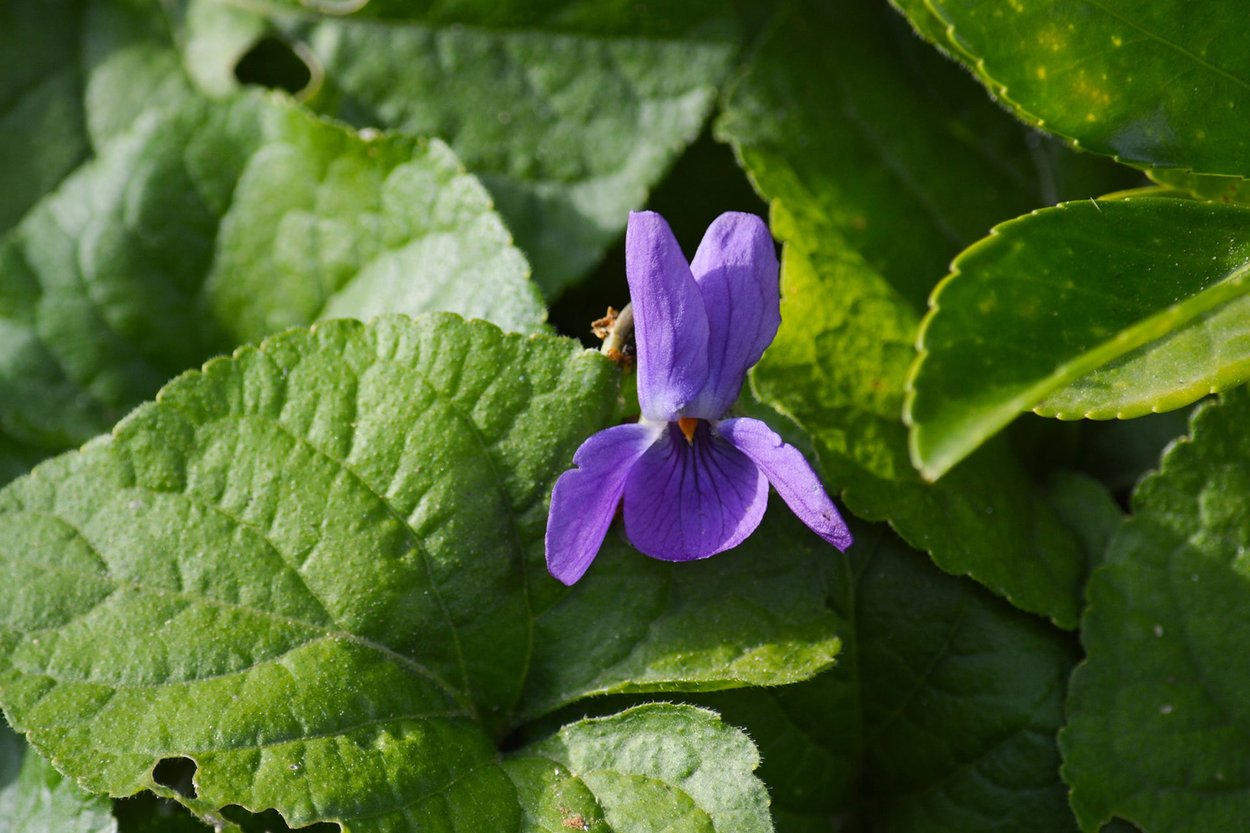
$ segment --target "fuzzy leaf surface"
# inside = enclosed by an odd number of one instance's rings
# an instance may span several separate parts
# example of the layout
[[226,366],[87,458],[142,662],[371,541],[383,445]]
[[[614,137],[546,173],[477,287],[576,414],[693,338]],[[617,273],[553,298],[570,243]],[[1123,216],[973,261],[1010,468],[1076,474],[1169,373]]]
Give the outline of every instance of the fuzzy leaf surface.
[[533,744],[503,766],[518,785],[531,830],[547,833],[566,833],[570,830],[646,833],[770,833],[773,829],[765,786],[752,772],[760,765],[759,753],[745,733],[722,722],[714,712],[682,705],[648,704],[604,718],[593,718],[566,725],[546,740]]
[[1250,305],[1250,208],[1188,200],[1138,198],[1065,204],[1006,223],[956,259],[951,274],[935,292],[911,376],[908,409],[913,460],[929,478],[937,478],[1024,410],[1061,418],[1124,418],[1174,409],[1250,378],[1250,340],[1245,322]]
[[1250,36],[1250,24],[1237,0],[1208,3],[1199,8],[1183,0],[1141,3],[1130,0],[1044,0],[1005,5],[995,0],[926,0],[923,12],[914,0],[898,4],[929,37],[943,30],[945,46],[968,66],[1000,101],[1029,123],[1069,139],[1085,149],[1145,167],[1181,168],[1209,174],[1250,175],[1250,55],[1239,46]]
[[[755,547],[720,556],[724,568],[693,573],[631,555],[569,592],[543,572],[543,539],[549,490],[581,441],[616,415],[616,369],[568,340],[505,334],[489,323],[440,315],[416,320],[387,316],[368,326],[345,319],[287,333],[181,376],[104,438],[44,464],[0,494],[0,702],[33,743],[93,789],[123,796],[145,788],[175,797],[152,778],[157,761],[182,756],[197,764],[195,799],[180,798],[204,816],[232,803],[254,811],[275,807],[293,826],[335,820],[351,832],[407,828],[525,830],[513,780],[499,766],[495,743],[528,716],[601,691],[702,689],[796,680],[829,667],[838,643],[820,594],[804,590],[818,567],[804,546],[788,547],[785,520]],[[595,582],[637,589],[623,612]],[[591,647],[617,660],[606,668],[580,655]],[[605,650],[593,637],[619,627]]]
[[1250,716],[1245,695],[1250,667],[1240,646],[1250,637],[1250,578],[1245,555],[1250,549],[1250,525],[1244,508],[1250,497],[1250,446],[1244,428],[1250,413],[1250,400],[1244,388],[1226,393],[1219,402],[1198,409],[1192,421],[1190,439],[1173,445],[1164,456],[1161,470],[1143,480],[1133,497],[1133,514],[1112,543],[1106,565],[1092,576],[1082,635],[1088,658],[1073,676],[1068,726],[1061,735],[1065,779],[1072,787],[1072,802],[1084,830],[1094,831],[1114,814],[1146,829],[1181,833],[1236,828],[1250,811],[1245,739],[1250,733]]
[[358,126],[391,129],[444,139],[485,184],[534,269],[535,280],[550,297],[586,273],[622,231],[629,210],[639,208],[682,150],[699,135],[739,45],[735,24],[716,3],[702,2],[641,14],[630,4],[549,3],[535,7],[471,3],[443,9],[437,5],[368,4],[359,15],[311,17],[279,15],[274,23],[289,38],[306,46],[325,79],[308,97],[309,106]]
[[171,111],[150,111],[38,206],[0,244],[0,429],[14,441],[51,452],[79,444],[106,429],[173,375],[217,353],[282,328],[327,317],[447,310],[491,319],[508,329],[537,329],[545,314],[524,263],[478,182],[466,174],[444,144],[395,136],[368,141],[273,97],[247,95],[220,103],[190,97]]
[[[760,52],[732,96],[718,129],[732,144],[760,192],[771,201],[773,234],[785,244],[782,262],[782,329],[751,377],[756,394],[811,433],[828,483],[839,490],[852,512],[871,520],[888,520],[911,545],[929,551],[944,571],[972,576],[1022,608],[1042,614],[1069,628],[1077,624],[1079,591],[1086,567],[1082,550],[1006,447],[990,448],[951,479],[932,486],[924,484],[908,461],[906,431],[901,419],[905,376],[912,357],[923,287],[913,282],[896,285],[847,243],[846,228],[831,208],[843,193],[854,193],[861,174],[829,165],[858,129],[831,116],[841,112],[838,96],[872,94],[859,86],[840,92],[809,83],[808,62],[829,60],[824,36],[836,38],[837,20],[816,14],[792,18]],[[885,161],[923,176],[923,147],[896,138],[915,158],[886,154]],[[868,229],[879,221],[888,227],[897,210],[868,202],[862,205]],[[945,262],[936,255],[907,262],[912,273],[942,274]],[[983,193],[980,216],[992,216],[996,202]],[[980,193],[960,190],[956,202],[966,202]],[[892,146],[878,138],[878,149]],[[947,151],[959,145],[948,138]],[[851,112],[871,111],[867,104]]]

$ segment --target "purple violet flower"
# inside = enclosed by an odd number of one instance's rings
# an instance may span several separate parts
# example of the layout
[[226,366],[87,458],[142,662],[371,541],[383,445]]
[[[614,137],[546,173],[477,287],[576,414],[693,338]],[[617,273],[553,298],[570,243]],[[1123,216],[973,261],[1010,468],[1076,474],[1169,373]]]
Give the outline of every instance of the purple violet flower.
[[759,216],[725,212],[711,224],[689,265],[665,220],[653,211],[630,214],[626,240],[626,267],[634,318],[640,422],[611,427],[589,437],[574,454],[575,467],[560,476],[553,491],[546,537],[546,555],[549,573],[569,586],[582,577],[595,557],[623,497],[625,533],[634,547],[653,558],[678,562],[706,558],[738,545],[755,530],[763,517],[770,483],[806,526],[842,551],[852,544],[851,534],[805,458],[761,421],[749,418],[722,419],[738,397],[747,370],[759,360],[780,325],[778,265],[770,232]]

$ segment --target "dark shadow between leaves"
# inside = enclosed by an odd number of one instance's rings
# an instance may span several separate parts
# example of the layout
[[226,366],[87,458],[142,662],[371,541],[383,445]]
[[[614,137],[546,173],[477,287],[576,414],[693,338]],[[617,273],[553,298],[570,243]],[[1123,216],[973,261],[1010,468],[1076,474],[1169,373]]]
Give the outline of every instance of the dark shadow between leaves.
[[185,757],[173,757],[160,760],[153,770],[153,780],[158,784],[174,791],[185,798],[197,798],[197,793],[194,784],[194,779],[197,769],[195,762]]
[[268,35],[258,40],[239,60],[233,71],[238,83],[283,90],[293,95],[298,95],[308,90],[314,79],[315,74],[303,49],[273,35]]

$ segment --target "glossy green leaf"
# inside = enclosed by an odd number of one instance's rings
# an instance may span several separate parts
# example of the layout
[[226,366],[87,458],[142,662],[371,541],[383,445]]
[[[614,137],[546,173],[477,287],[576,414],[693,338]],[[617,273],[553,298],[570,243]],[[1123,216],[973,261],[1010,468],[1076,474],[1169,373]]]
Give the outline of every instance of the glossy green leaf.
[[1176,189],[1200,199],[1245,205],[1250,203],[1250,181],[1241,177],[1200,175],[1184,171],[1160,169],[1149,172],[1150,178],[1164,186]]
[[0,234],[11,226],[42,196],[50,190],[89,153],[82,104],[82,78],[75,53],[78,45],[75,28],[83,4],[74,0],[57,0],[47,3],[7,3],[0,10]]
[[1071,639],[1032,616],[1021,613],[969,581],[944,575],[885,529],[856,529],[858,543],[843,562],[829,564],[827,593],[843,622],[840,631],[846,647],[837,667],[813,680],[796,686],[725,693],[705,700],[731,722],[741,725],[758,741],[764,762],[759,774],[770,787],[780,833],[837,829],[870,829],[884,833],[981,833],[987,831],[1054,833],[1076,829],[1060,773],[1056,735],[1062,722],[1065,685],[1076,654]]
[[39,467],[0,494],[0,702],[32,741],[93,789],[125,796],[145,787],[175,797],[152,779],[153,764],[175,756],[195,761],[197,798],[181,800],[206,816],[231,803],[253,810],[274,807],[293,825],[332,819],[357,832],[427,824],[432,829],[509,829],[521,816],[512,782],[498,766],[495,742],[528,716],[603,691],[703,689],[801,679],[829,666],[838,643],[822,595],[807,589],[820,565],[804,544],[786,546],[798,523],[782,515],[756,543],[689,570],[631,555],[568,591],[544,573],[542,542],[550,487],[582,440],[616,412],[616,369],[568,340],[506,334],[484,322],[434,316],[333,322],[289,332],[179,378],[105,437]]
[[920,31],[931,37],[943,29],[945,46],[962,59],[998,98],[1024,120],[1068,139],[1086,149],[1141,166],[1189,169],[1205,173],[1239,175],[1250,173],[1250,55],[1240,46],[1250,34],[1250,24],[1237,2],[1214,2],[1198,8],[1183,0],[1157,0],[1147,3],[1124,0],[1045,0],[1003,3],[995,0],[925,0],[925,11],[914,1],[900,4]]
[[1246,695],[1250,674],[1244,645],[1250,637],[1250,586],[1245,557],[1250,548],[1250,518],[1244,510],[1250,498],[1250,445],[1245,428],[1250,412],[1250,398],[1241,388],[1195,413],[1190,441],[1175,444],[1164,457],[1161,471],[1142,481],[1133,498],[1134,517],[1123,527],[1110,548],[1107,565],[1092,576],[1082,635],[1088,658],[1074,675],[1069,703],[1070,723],[1061,736],[1066,779],[1072,787],[1072,802],[1084,830],[1093,831],[1114,814],[1147,829],[1178,833],[1238,829],[1250,813],[1250,769],[1244,747],[1250,724]]
[[308,50],[322,81],[306,100],[310,106],[361,127],[396,129],[446,140],[474,174],[482,178],[534,269],[535,280],[551,296],[587,272],[624,228],[628,211],[642,206],[648,194],[683,149],[697,137],[738,48],[734,25],[717,3],[700,2],[676,12],[640,13],[629,3],[600,9],[597,4],[571,3],[536,7],[458,4],[452,9],[367,6],[364,14],[341,18],[278,17],[275,23],[285,36]]
[[111,803],[108,799],[86,793],[71,780],[64,777],[49,763],[27,747],[0,719],[0,833],[117,833],[117,824],[111,813]]
[[907,416],[911,426],[911,458],[928,478],[938,478],[1025,409],[1060,418],[1124,418],[1181,407],[1204,395],[1250,379],[1250,345],[1245,336],[1246,291],[1250,288],[1250,210],[1236,206],[1167,199],[1120,199],[1101,204],[1085,202],[1062,205],[998,226],[991,235],[959,256],[950,275],[935,292],[911,377]]
[[723,723],[715,713],[688,706],[653,704],[640,706],[606,718],[588,719],[565,726],[550,738],[529,747],[503,765],[517,783],[529,824],[525,829],[553,833],[573,831],[627,831],[637,833],[772,833],[767,791],[753,772],[761,760],[752,741],[741,731]]
[[[854,0],[845,3],[809,2],[791,4],[751,63],[749,78],[736,89],[721,127],[729,136],[747,139],[756,153],[797,155],[823,163],[802,166],[802,177],[786,184],[788,190],[804,193],[803,211],[817,213],[910,301],[921,303],[952,256],[1001,220],[1064,197],[1084,197],[1122,186],[1113,164],[1064,151],[1003,114],[958,67],[936,55],[908,33],[905,24],[882,3]],[[899,229],[906,229],[907,245],[899,246]]]
[[545,316],[536,289],[527,281],[525,264],[477,181],[466,174],[445,145],[398,136],[367,138],[316,118],[275,97],[243,96],[223,104],[190,98],[177,110],[149,113],[43,202],[0,245],[0,428],[15,441],[54,451],[78,444],[107,428],[170,377],[212,355],[281,328],[322,318],[445,309],[488,318],[510,329],[533,330]]
[[[938,565],[950,572],[970,575],[1025,609],[1041,613],[1070,628],[1076,623],[1086,559],[1076,538],[1062,524],[1006,448],[991,449],[955,477],[936,486],[925,486],[908,461],[905,428],[900,418],[906,369],[911,360],[919,315],[907,298],[921,288],[915,280],[896,287],[854,250],[829,208],[843,192],[836,160],[853,127],[830,118],[843,110],[826,86],[812,84],[804,68],[831,52],[821,36],[839,31],[833,19],[795,18],[774,33],[731,98],[719,131],[730,140],[761,193],[772,201],[772,231],[783,243],[781,332],[751,377],[760,398],[794,419],[812,435],[828,482],[842,492],[847,506],[865,519],[887,519],[913,546],[930,551]],[[911,271],[940,275],[945,261],[936,254],[910,262]],[[955,205],[980,196],[988,202],[976,211],[990,215],[994,196],[973,189],[950,197]],[[890,229],[894,209],[873,202],[882,213],[865,220]],[[888,154],[883,159],[923,177],[923,168],[906,168],[901,158]],[[858,182],[858,174],[845,171],[846,181]],[[837,37],[856,39],[855,29]],[[909,237],[928,233],[909,229]]]

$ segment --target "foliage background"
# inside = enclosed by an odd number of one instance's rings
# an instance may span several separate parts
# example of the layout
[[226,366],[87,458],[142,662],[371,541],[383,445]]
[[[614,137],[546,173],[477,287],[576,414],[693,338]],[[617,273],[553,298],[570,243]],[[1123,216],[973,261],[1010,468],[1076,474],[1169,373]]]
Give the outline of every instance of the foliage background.
[[[404,830],[631,831],[1202,831],[1239,829],[1250,814],[1246,551],[1250,547],[1247,330],[1250,67],[1245,16],[1234,2],[1091,0],[782,0],[772,3],[191,0],[10,0],[0,6],[0,485],[0,704],[13,730],[0,733],[0,831]],[[688,250],[722,210],[765,214],[782,249],[782,328],[738,404],[806,451],[851,517],[858,543],[840,557],[778,506],[742,547],[706,562],[675,566],[642,558],[613,530],[589,576],[570,591],[545,576],[541,542],[551,485],[586,435],[635,414],[628,376],[589,349],[588,322],[626,301],[621,236],[629,209],[662,211]]]

